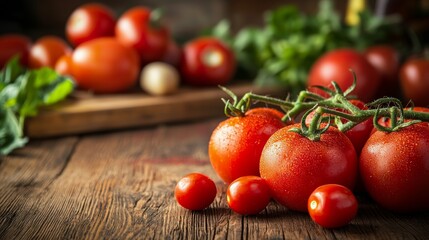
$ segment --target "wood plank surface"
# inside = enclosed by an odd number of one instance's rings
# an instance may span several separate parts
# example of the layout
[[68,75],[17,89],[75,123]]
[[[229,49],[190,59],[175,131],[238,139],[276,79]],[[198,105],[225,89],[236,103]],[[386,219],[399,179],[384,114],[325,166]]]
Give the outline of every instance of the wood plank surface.
[[[182,87],[177,93],[167,96],[150,96],[141,92],[122,94],[87,96],[79,96],[62,102],[58,104],[44,109],[36,117],[27,119],[25,130],[27,136],[35,138],[76,134],[102,131],[152,125],[162,123],[201,119],[223,115],[223,103],[220,98],[228,98],[227,94],[217,87],[196,88]],[[286,96],[286,91],[278,88],[258,87],[254,86],[250,83],[237,83],[227,87],[232,91],[239,96],[241,96],[250,91],[261,94]]]
[[[262,213],[256,216],[242,216],[232,212],[227,206],[225,195],[226,187],[215,174],[210,165],[207,153],[207,145],[211,132],[223,118],[217,118],[201,121],[160,125],[129,130],[34,140],[24,148],[16,150],[9,156],[0,158],[0,239],[218,239],[426,239],[429,234],[429,213],[406,215],[395,214],[381,209],[364,196],[359,196],[360,204],[358,215],[347,227],[333,230],[324,229],[314,224],[307,214],[290,211],[273,201]],[[213,178],[217,182],[218,194],[213,204],[207,210],[195,212],[186,210],[176,204],[173,193],[176,182],[183,176],[191,172],[202,172]]]

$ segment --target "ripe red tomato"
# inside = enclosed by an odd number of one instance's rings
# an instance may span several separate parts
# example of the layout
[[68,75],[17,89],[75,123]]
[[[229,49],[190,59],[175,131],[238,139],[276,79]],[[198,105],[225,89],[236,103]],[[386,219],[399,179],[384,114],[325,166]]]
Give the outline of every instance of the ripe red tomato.
[[6,64],[13,56],[18,55],[20,62],[23,66],[28,66],[28,57],[32,42],[29,38],[23,35],[17,34],[8,34],[0,36],[0,69],[2,69]]
[[400,212],[408,212],[424,210],[428,210],[429,194],[429,127],[419,124],[415,124],[395,132],[388,133],[377,131],[371,135],[361,152],[360,161],[360,174],[366,189],[369,194],[378,204],[387,209]]
[[200,86],[213,86],[225,84],[231,80],[235,72],[236,62],[234,54],[232,50],[218,39],[210,37],[204,37],[196,39],[189,42],[184,46],[181,64],[181,68],[180,68],[184,78],[184,82],[191,85]]
[[170,35],[167,28],[159,22],[159,19],[153,19],[153,15],[154,11],[144,7],[134,7],[125,12],[118,20],[115,30],[117,39],[124,45],[134,48],[139,54],[143,64],[161,60],[167,49],[170,39]]
[[114,38],[98,38],[84,43],[78,46],[73,53],[72,58],[72,73],[79,87],[86,90],[90,90],[99,93],[112,93],[124,91],[130,88],[136,84],[140,71],[140,64],[138,56],[133,49],[127,47],[122,45]]
[[29,59],[29,68],[35,68],[46,67],[55,68],[55,65],[58,59],[64,55],[73,53],[71,47],[62,39],[58,37],[54,36],[44,36],[36,41],[33,45],[30,50]]
[[[379,74],[373,66],[367,61],[363,55],[356,51],[351,49],[338,49],[329,52],[319,58],[312,67],[309,74],[307,85],[309,87],[315,85],[319,85],[332,88],[331,82],[333,81],[337,82],[340,87],[343,91],[350,87],[353,82],[353,76],[350,69],[354,71],[357,77],[357,82],[356,87],[352,94],[357,96],[357,98],[365,102],[371,101],[374,97],[380,84],[380,78]],[[327,96],[320,89],[312,88],[309,90]]]
[[369,62],[380,74],[381,84],[378,90],[377,96],[383,97],[384,96],[395,96],[399,95],[399,77],[398,77],[400,61],[399,54],[397,50],[391,46],[387,45],[377,45],[367,48],[364,53],[365,57]]
[[281,129],[274,133],[266,143],[261,154],[260,163],[260,173],[262,178],[265,179],[271,190],[272,197],[281,204],[292,210],[307,212],[307,201],[311,193],[315,188],[324,184],[333,183],[344,185],[350,189],[354,187],[357,176],[357,158],[355,150],[351,142],[347,136],[334,127],[331,126],[321,137],[319,141],[313,141],[289,129],[296,128],[301,124],[294,124]]
[[242,215],[252,215],[257,214],[266,208],[270,201],[270,191],[267,185],[263,179],[259,177],[255,176],[243,176],[235,180],[228,186],[227,191],[227,202],[229,206],[233,211]]
[[207,176],[200,173],[191,173],[182,178],[177,184],[175,188],[175,197],[177,202],[183,207],[190,210],[202,210],[208,207],[213,202],[215,198],[217,193],[217,189],[215,183]]
[[[255,111],[265,112],[262,110],[253,110],[246,113],[244,117],[231,117],[220,123],[212,133],[210,139],[208,148],[209,156],[213,169],[224,182],[229,183],[242,176],[259,176],[259,163],[260,155],[265,143],[273,133],[285,125],[280,118],[264,113],[251,113]],[[269,109],[265,111],[273,111]]]
[[74,10],[67,20],[66,27],[66,34],[67,38],[72,45],[77,46],[82,43],[96,38],[114,36],[114,30],[116,22],[115,16],[112,10],[108,7],[102,4],[98,3],[89,3],[81,6]]
[[402,66],[400,70],[400,80],[403,96],[408,100],[412,100],[416,106],[420,106],[425,107],[429,105],[429,100],[428,96],[429,88],[429,60],[420,58],[414,58],[406,61]]
[[356,216],[358,208],[358,203],[353,193],[347,187],[336,184],[327,184],[317,187],[311,194],[308,200],[308,211],[311,217],[316,223],[325,228],[338,228],[347,225]]

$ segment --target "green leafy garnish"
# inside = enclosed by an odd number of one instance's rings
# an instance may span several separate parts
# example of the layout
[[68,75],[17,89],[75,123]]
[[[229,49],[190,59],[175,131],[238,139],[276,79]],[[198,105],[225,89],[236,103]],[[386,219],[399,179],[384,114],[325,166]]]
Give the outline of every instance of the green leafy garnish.
[[28,140],[24,135],[23,130],[26,117],[37,115],[39,107],[53,104],[62,100],[68,96],[74,90],[74,83],[71,78],[60,75],[50,68],[43,68],[32,70],[27,70],[20,65],[17,58],[12,58],[0,73],[0,155],[6,155],[15,149],[24,146]]
[[265,15],[264,24],[262,28],[248,27],[243,28],[233,35],[230,30],[229,21],[223,20],[207,33],[225,41],[234,51],[239,65],[238,78],[254,78],[257,85],[280,85],[285,87],[294,95],[305,88],[308,73],[313,63],[327,51],[343,47],[350,47],[361,51],[371,45],[391,41],[390,36],[400,29],[400,19],[394,15],[382,18],[376,16],[367,10],[360,12],[360,23],[353,26],[346,25],[342,20],[340,15],[335,9],[331,0],[321,0],[317,14],[304,15],[295,5],[286,5],[269,12]]

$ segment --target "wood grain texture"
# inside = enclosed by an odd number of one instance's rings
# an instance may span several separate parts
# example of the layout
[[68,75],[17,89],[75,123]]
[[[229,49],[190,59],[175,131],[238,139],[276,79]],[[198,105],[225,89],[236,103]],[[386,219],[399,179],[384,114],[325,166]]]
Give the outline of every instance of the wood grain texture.
[[[35,138],[76,134],[128,128],[165,123],[201,119],[223,115],[223,109],[224,105],[220,98],[228,98],[228,95],[219,88],[215,87],[205,88],[189,88],[182,87],[178,93],[168,96],[150,96],[141,92],[124,94],[102,95],[69,99],[56,105],[43,109],[36,117],[28,119],[25,127],[26,135]],[[237,96],[241,96],[250,91],[261,94],[286,96],[286,91],[278,88],[263,88],[254,86],[248,83],[240,83],[229,86],[230,90],[234,92]]]
[[[324,229],[313,223],[307,214],[290,211],[273,201],[261,214],[254,216],[242,216],[234,213],[227,207],[225,195],[226,187],[215,174],[210,165],[207,153],[207,145],[211,132],[222,119],[217,118],[208,120],[189,123],[162,125],[155,127],[85,135],[78,137],[65,137],[31,141],[28,146],[0,159],[0,239],[425,239],[429,234],[429,213],[399,215],[382,210],[376,206],[366,197],[362,196],[358,216],[346,227],[334,230]],[[213,204],[204,211],[194,212],[183,209],[175,201],[173,192],[176,183],[181,177],[190,172],[201,172],[215,179],[218,189],[218,194]]]

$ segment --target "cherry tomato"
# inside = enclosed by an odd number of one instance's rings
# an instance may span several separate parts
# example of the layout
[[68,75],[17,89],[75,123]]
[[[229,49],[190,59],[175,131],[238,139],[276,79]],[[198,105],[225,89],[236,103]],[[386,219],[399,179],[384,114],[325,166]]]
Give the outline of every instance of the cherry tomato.
[[255,176],[243,176],[235,180],[228,186],[227,191],[227,202],[229,206],[233,211],[242,215],[252,215],[257,214],[266,208],[270,201],[270,191],[267,185],[263,179],[259,177]]
[[[230,183],[239,177],[252,175],[259,176],[259,163],[260,155],[265,143],[273,133],[284,126],[284,123],[277,117],[262,112],[266,111],[271,112],[272,110],[268,108],[265,110],[257,110],[249,111],[242,117],[231,117],[221,122],[212,133],[208,147],[209,157],[214,170],[225,183]],[[254,111],[259,111],[259,113],[254,113]]]
[[18,55],[20,62],[23,66],[27,66],[28,62],[28,57],[32,42],[29,38],[23,35],[17,34],[8,34],[0,36],[0,69],[2,69],[6,64],[13,56]]
[[217,193],[217,189],[215,183],[207,176],[203,174],[199,173],[191,173],[182,178],[177,184],[175,188],[175,197],[177,202],[183,207],[190,210],[202,210],[208,207],[213,202],[215,198]]
[[399,212],[411,212],[423,210],[428,210],[429,194],[429,127],[421,124],[415,124],[395,132],[388,133],[377,131],[371,135],[361,152],[360,161],[360,174],[366,189],[369,194],[378,204],[387,209]]
[[182,59],[180,68],[184,78],[184,82],[191,85],[200,86],[213,86],[225,84],[231,80],[235,71],[236,66],[236,62],[234,54],[231,49],[218,39],[210,37],[204,37],[196,39],[189,42],[184,46]]
[[39,39],[35,42],[31,48],[29,56],[29,67],[34,68],[47,67],[54,68],[57,61],[60,57],[66,54],[71,54],[72,50],[70,46],[62,39],[58,37],[54,36],[46,36]]
[[398,51],[394,48],[388,45],[377,45],[367,48],[364,53],[365,57],[372,66],[379,72],[381,80],[381,84],[377,92],[377,96],[381,97],[386,96],[395,96],[399,95],[399,77],[398,77],[400,61]]
[[167,49],[170,39],[170,35],[167,28],[159,22],[159,19],[155,19],[156,12],[144,7],[134,7],[125,12],[118,20],[115,30],[116,36],[119,41],[126,46],[133,47],[139,54],[143,64],[155,61],[158,61],[162,59]]
[[58,59],[55,65],[55,71],[61,75],[64,75],[73,76],[72,69],[72,58],[71,54],[65,54]]
[[[356,51],[351,49],[338,49],[329,52],[319,58],[312,67],[310,71],[307,86],[312,87],[310,86],[318,85],[332,88],[331,82],[334,81],[338,84],[343,91],[350,87],[353,82],[353,76],[349,69],[354,71],[357,77],[357,82],[356,87],[352,94],[355,95],[364,102],[368,102],[374,98],[378,88],[380,85],[380,78],[379,74],[373,66],[367,61],[363,55]],[[326,94],[315,88],[310,88],[311,91],[318,93],[326,97]]]
[[300,124],[294,124],[281,129],[276,132],[269,138],[264,147],[260,159],[260,175],[267,183],[270,188],[272,196],[276,201],[290,209],[305,212],[307,211],[307,201],[311,193],[315,188],[324,184],[333,183],[344,185],[350,189],[354,187],[357,176],[357,158],[355,150],[351,142],[346,135],[341,132],[336,128],[331,126],[321,137],[319,141],[312,141],[298,133],[289,130],[300,126]]
[[98,38],[84,43],[78,46],[73,53],[72,58],[72,69],[73,75],[79,87],[86,90],[90,90],[99,93],[112,93],[125,91],[135,85],[137,82],[140,70],[140,64],[138,56],[133,49],[127,47],[122,45],[114,38]]
[[72,45],[77,46],[82,43],[96,38],[114,36],[114,32],[116,21],[113,11],[108,7],[102,4],[98,3],[89,3],[81,6],[74,10],[69,17],[66,24],[66,34],[67,38]]
[[308,200],[308,211],[314,222],[325,228],[338,228],[347,225],[356,216],[358,208],[358,203],[353,193],[347,187],[336,184],[328,184],[317,187],[311,194]]
[[429,105],[429,100],[428,96],[429,88],[429,60],[421,58],[414,58],[406,61],[403,65],[400,70],[400,80],[403,96],[408,100],[412,100],[416,106],[425,107]]

